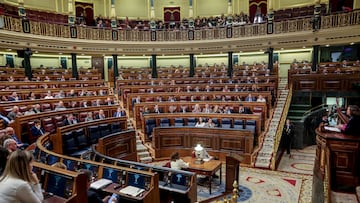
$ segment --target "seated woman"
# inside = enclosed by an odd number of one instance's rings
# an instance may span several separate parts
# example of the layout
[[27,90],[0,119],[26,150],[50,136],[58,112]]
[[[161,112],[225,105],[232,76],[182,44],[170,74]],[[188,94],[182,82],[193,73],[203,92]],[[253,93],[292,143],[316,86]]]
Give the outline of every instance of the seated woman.
[[180,153],[176,152],[172,154],[171,157],[170,167],[174,169],[179,170],[186,168],[190,167],[189,166],[189,163],[186,162],[181,159],[180,158],[179,154]]
[[4,202],[11,202],[34,203],[41,203],[44,198],[42,192],[40,184],[36,174],[32,170],[32,163],[34,159],[32,155],[29,151],[23,150],[18,150],[10,154],[8,162],[2,175],[0,178],[0,195]]
[[195,127],[205,127],[205,124],[207,123],[203,122],[203,121],[202,117],[199,117],[198,121],[195,125]]
[[358,127],[360,124],[360,110],[358,106],[354,105],[349,105],[351,106],[348,106],[346,113],[350,118],[347,124],[340,125],[336,126],[345,134],[354,135],[360,136],[360,128]]

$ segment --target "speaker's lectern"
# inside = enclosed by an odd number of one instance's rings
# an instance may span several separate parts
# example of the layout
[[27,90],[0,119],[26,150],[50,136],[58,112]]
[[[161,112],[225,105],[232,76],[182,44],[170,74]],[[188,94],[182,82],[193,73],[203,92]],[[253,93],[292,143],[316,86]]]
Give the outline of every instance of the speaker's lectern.
[[237,154],[231,153],[230,154],[226,156],[226,184],[225,191],[228,192],[232,192],[234,188],[233,187],[233,183],[236,179],[238,183],[240,185],[239,175],[240,175],[239,171],[240,167],[239,166],[241,162],[243,159],[243,157]]

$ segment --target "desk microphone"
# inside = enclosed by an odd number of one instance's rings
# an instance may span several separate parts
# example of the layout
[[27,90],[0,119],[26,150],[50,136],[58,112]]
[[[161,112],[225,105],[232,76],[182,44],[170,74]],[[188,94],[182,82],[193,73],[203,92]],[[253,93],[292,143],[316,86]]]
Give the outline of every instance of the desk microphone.
[[118,186],[114,186],[114,190],[116,190],[122,187],[120,186],[122,185],[116,185]]

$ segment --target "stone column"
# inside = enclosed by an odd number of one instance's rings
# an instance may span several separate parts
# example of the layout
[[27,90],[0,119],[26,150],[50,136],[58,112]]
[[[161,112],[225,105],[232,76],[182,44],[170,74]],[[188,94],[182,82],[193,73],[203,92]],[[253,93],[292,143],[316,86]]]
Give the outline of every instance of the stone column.
[[193,77],[195,72],[195,67],[194,58],[194,54],[189,54],[190,66],[190,68],[189,77]]
[[78,79],[79,79],[78,75],[77,64],[77,57],[76,53],[71,53],[72,67],[72,77]]
[[119,55],[115,54],[111,56],[113,56],[113,67],[114,83],[114,87],[116,90],[116,85],[117,77],[119,76],[118,65],[118,56]]
[[152,78],[156,78],[158,77],[157,70],[157,65],[156,61],[157,57],[154,53],[152,56],[151,54],[152,58],[151,66],[152,70]]
[[228,52],[228,77],[232,78],[233,70],[233,52]]
[[311,67],[312,71],[317,71],[317,67],[319,62],[319,45],[315,45],[313,46],[312,61],[312,65]]

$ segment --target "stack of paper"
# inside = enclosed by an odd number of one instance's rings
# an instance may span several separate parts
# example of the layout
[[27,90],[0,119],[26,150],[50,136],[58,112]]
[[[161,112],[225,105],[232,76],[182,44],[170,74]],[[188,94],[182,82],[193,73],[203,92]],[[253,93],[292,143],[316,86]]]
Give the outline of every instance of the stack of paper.
[[96,181],[92,183],[91,183],[90,187],[94,189],[101,189],[111,184],[112,182],[111,180],[105,179],[100,179]]
[[121,193],[122,193],[132,196],[136,197],[137,196],[143,192],[144,192],[144,189],[139,188],[132,186],[128,186],[124,188],[119,191]]

